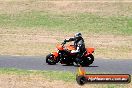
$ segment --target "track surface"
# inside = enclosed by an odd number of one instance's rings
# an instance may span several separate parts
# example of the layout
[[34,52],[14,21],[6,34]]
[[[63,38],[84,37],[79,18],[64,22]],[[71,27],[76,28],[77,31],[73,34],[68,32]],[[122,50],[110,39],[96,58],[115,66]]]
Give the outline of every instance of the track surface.
[[[0,56],[0,68],[16,68],[20,69],[33,70],[45,70],[66,71],[76,72],[77,68],[76,66],[65,66],[60,64],[54,65],[47,65],[45,62],[45,57],[41,57],[25,56]],[[95,57],[95,60],[93,64],[88,67],[83,67],[85,68],[87,72],[102,73],[121,73],[132,74],[132,60],[128,59],[122,60],[118,60],[102,59],[96,59]]]

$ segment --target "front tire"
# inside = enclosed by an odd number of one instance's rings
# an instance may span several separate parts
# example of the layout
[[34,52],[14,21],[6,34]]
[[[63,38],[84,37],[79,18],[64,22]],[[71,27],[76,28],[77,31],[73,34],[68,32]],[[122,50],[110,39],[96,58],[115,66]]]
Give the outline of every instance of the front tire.
[[48,54],[46,57],[46,63],[48,63],[50,65],[55,65],[56,63],[55,58],[54,60],[54,55],[52,54]]

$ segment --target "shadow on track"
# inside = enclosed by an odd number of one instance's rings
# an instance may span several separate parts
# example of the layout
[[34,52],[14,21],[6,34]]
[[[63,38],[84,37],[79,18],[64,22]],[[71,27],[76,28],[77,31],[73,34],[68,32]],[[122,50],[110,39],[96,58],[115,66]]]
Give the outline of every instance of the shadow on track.
[[[79,67],[78,65],[61,65],[64,66],[68,66]],[[98,66],[81,66],[84,67],[91,67],[89,68],[94,67],[95,68],[96,67],[100,67]]]

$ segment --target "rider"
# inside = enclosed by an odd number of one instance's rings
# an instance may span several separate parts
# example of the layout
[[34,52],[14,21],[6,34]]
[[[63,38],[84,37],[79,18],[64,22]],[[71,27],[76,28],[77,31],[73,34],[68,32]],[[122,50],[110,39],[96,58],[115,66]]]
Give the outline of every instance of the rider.
[[80,33],[76,33],[74,36],[74,38],[71,38],[67,40],[66,38],[64,41],[65,42],[75,41],[74,42],[74,46],[76,50],[72,50],[71,53],[77,53],[77,55],[76,62],[79,63],[81,59],[80,59],[82,55],[86,50],[85,49],[85,45],[83,37],[82,39],[82,34]]

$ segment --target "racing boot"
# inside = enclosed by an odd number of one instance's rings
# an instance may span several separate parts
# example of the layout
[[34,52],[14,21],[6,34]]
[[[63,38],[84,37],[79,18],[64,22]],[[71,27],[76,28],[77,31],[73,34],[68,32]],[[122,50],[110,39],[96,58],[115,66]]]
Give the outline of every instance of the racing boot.
[[78,57],[77,59],[76,57],[75,62],[77,65],[78,66],[80,66],[80,61],[81,61]]

